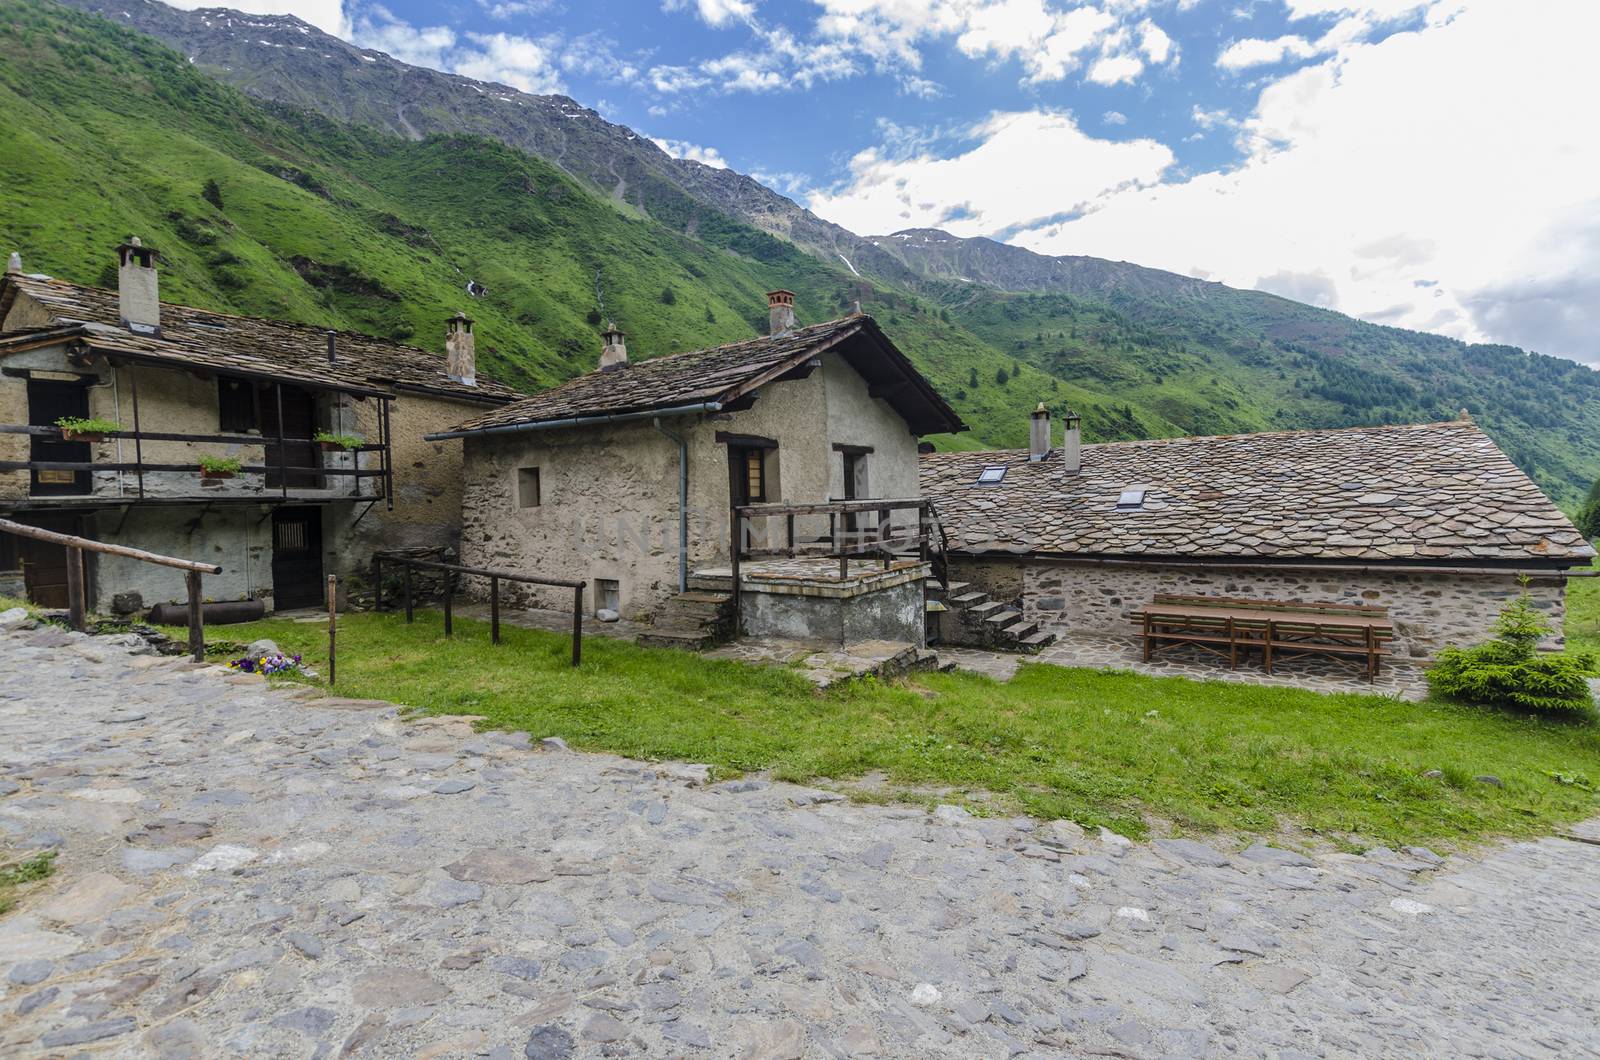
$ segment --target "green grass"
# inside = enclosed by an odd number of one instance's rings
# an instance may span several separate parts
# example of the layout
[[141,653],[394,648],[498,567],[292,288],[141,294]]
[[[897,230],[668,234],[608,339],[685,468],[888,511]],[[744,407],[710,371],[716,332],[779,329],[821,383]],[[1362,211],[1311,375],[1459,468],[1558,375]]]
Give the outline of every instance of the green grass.
[[[1600,655],[1600,577],[1571,579],[1567,584],[1565,632],[1567,651],[1572,652],[1588,652]],[[1600,560],[1597,560],[1593,568],[1600,571]]]
[[[973,675],[930,674],[897,684],[866,682],[818,695],[796,674],[593,637],[586,641],[583,668],[571,670],[565,636],[512,627],[494,648],[482,623],[458,620],[455,640],[442,640],[438,615],[421,615],[412,627],[393,615],[353,614],[340,618],[339,694],[386,699],[430,713],[481,715],[485,726],[562,737],[575,747],[644,758],[708,762],[721,773],[769,769],[778,779],[846,781],[879,771],[908,799],[959,799],[962,792],[991,792],[993,809],[1065,818],[1135,836],[1158,830],[1309,834],[1337,843],[1460,843],[1496,834],[1530,835],[1594,813],[1600,805],[1591,781],[1600,778],[1600,727],[1533,719],[1438,702],[1411,704],[1390,699],[1027,665],[1006,684]],[[325,631],[316,625],[270,620],[212,632],[241,642],[267,635],[325,674]],[[1475,780],[1483,773],[1501,777],[1503,789]]]
[[7,913],[15,906],[20,892],[29,884],[49,877],[55,870],[54,860],[56,856],[55,851],[46,851],[0,869],[0,915]]

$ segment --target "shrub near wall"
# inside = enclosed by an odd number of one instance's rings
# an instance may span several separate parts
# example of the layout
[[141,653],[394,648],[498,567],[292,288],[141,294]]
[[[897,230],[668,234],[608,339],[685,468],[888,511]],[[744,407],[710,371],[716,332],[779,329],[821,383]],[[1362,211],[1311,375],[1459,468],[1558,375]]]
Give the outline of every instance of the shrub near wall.
[[1597,673],[1593,655],[1538,655],[1536,645],[1550,632],[1550,622],[1533,608],[1526,593],[1503,609],[1494,627],[1495,639],[1472,648],[1447,648],[1439,653],[1438,663],[1426,673],[1431,688],[1436,694],[1489,706],[1506,707],[1539,712],[1593,714],[1594,704],[1587,678]]

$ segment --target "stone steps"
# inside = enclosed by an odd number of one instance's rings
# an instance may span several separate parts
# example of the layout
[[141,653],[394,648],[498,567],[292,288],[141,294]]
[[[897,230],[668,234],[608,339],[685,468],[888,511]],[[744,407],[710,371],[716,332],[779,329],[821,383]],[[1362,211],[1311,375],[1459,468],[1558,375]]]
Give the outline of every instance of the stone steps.
[[717,591],[713,588],[692,587],[664,602],[654,616],[651,630],[639,636],[638,643],[646,646],[669,647],[700,651],[731,639],[735,635],[732,591]]
[[929,613],[945,612],[942,622],[951,643],[999,650],[1031,654],[1056,641],[1056,635],[1041,630],[1036,622],[1029,621],[1015,608],[990,598],[988,593],[974,589],[967,582],[951,582],[947,589],[929,581]]

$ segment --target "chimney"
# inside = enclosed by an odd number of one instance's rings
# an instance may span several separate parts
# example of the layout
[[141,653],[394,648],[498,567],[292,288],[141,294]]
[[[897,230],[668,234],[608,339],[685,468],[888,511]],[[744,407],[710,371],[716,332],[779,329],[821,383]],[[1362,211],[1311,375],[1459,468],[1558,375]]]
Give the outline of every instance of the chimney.
[[326,339],[327,359],[330,364],[336,363],[337,359],[337,332],[333,329],[326,330]]
[[22,271],[22,261],[20,253],[16,251],[12,251],[9,256],[6,271],[9,274],[20,274]]
[[776,290],[767,293],[769,305],[769,333],[774,336],[783,334],[795,329],[796,323],[794,308],[795,293],[784,290]]
[[606,328],[602,334],[604,344],[599,363],[599,370],[603,372],[615,371],[627,367],[628,360],[624,333],[617,329],[614,322],[608,321]]
[[469,386],[475,386],[475,341],[473,333],[473,321],[460,311],[447,320],[446,343],[446,373],[451,380]]
[[1063,471],[1068,474],[1078,474],[1081,468],[1081,417],[1069,408],[1064,417],[1064,430],[1062,463]]
[[1041,462],[1049,454],[1051,447],[1050,413],[1041,400],[1031,415],[1030,432],[1030,462]]
[[160,325],[160,310],[157,267],[158,253],[154,248],[144,247],[138,236],[131,236],[127,242],[118,246],[119,266],[118,280],[119,310],[122,324],[131,330],[144,333],[158,332]]

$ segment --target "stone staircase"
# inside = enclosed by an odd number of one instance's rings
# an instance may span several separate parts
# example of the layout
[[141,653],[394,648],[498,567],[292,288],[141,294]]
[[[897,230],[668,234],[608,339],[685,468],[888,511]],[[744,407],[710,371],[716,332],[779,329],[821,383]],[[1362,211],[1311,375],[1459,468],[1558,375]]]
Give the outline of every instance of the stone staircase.
[[654,647],[671,647],[694,651],[701,651],[732,639],[735,633],[731,581],[726,589],[699,587],[691,580],[691,587],[666,601],[656,612],[650,630],[640,635],[636,643]]
[[1041,630],[1037,623],[1028,622],[1020,612],[963,582],[951,581],[947,589],[931,578],[927,583],[927,607],[930,613],[940,613],[945,643],[1032,654],[1056,641],[1055,634]]

